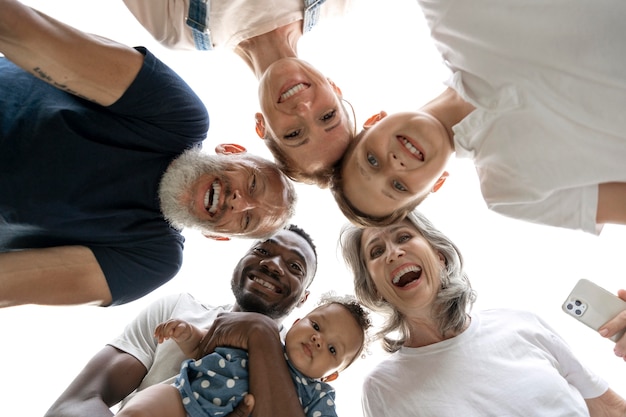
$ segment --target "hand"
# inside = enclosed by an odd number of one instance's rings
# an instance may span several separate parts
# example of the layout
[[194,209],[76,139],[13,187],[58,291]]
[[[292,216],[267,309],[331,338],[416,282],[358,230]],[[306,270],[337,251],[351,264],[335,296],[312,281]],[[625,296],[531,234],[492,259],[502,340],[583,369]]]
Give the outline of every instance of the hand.
[[199,349],[202,357],[214,351],[217,346],[225,346],[247,350],[249,342],[255,337],[274,337],[280,342],[280,337],[277,325],[273,320],[266,316],[258,313],[231,312],[220,314],[200,342]]
[[177,342],[187,342],[193,335],[193,329],[191,325],[183,320],[175,319],[171,319],[167,321],[160,323],[155,330],[154,335],[158,340],[158,343],[162,343],[167,339],[171,338]]
[[[600,330],[600,334],[605,337],[611,337],[622,330],[626,329],[626,310],[624,310],[615,317],[602,326]],[[617,342],[614,348],[614,352],[616,356],[621,357],[626,361],[626,332]],[[626,301],[626,290],[623,289],[618,291],[618,295],[622,300]]]
[[253,394],[247,394],[242,401],[240,401],[236,408],[232,412],[224,417],[246,417],[250,416],[253,410],[255,401]]

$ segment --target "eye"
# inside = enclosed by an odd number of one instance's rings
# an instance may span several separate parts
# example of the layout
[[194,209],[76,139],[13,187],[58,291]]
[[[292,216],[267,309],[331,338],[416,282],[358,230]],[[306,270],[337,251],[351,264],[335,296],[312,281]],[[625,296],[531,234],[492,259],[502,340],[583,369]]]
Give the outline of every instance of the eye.
[[253,195],[256,189],[256,174],[253,174],[252,176],[251,183],[249,189],[249,194],[252,195]]
[[336,113],[336,110],[332,110],[324,114],[320,119],[321,121],[326,122],[330,121],[331,120],[335,117]]
[[409,234],[402,234],[398,237],[397,241],[400,243],[403,243],[408,241],[413,237]]
[[263,256],[268,256],[269,254],[269,252],[263,248],[261,247],[256,247],[252,250],[256,253]]
[[335,348],[333,347],[335,346],[330,345],[329,348],[330,353],[334,356],[338,353],[337,352]]
[[397,190],[397,191],[404,192],[408,191],[406,187],[402,184],[399,182],[395,180],[393,180],[392,183],[393,188]]
[[248,228],[251,220],[251,217],[247,210],[244,218],[244,222],[243,229],[245,232]]
[[366,157],[367,159],[368,164],[373,167],[378,167],[378,162],[375,156],[374,156],[370,153],[368,153]]
[[299,137],[301,133],[302,130],[301,129],[297,129],[288,133],[283,136],[284,139],[294,139]]
[[313,326],[314,330],[319,331],[320,329],[319,325],[315,322],[312,322],[312,328]]
[[379,246],[376,246],[370,249],[370,259],[375,259],[381,256],[384,252],[384,248]]
[[302,266],[298,263],[296,262],[292,262],[290,265],[290,267],[294,270],[298,272],[303,272],[304,270]]

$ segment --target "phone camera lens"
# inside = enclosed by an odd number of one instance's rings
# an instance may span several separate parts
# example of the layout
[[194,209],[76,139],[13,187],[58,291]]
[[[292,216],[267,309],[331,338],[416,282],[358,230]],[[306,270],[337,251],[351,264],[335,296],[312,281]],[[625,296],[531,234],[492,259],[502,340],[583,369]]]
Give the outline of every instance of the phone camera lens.
[[573,307],[572,303],[568,303],[566,306],[566,307],[568,310],[572,310],[573,308]]
[[582,302],[580,300],[576,300],[575,302],[576,306],[581,306]]
[[579,316],[583,313],[582,312],[580,309],[576,309],[578,310],[575,310],[575,314]]

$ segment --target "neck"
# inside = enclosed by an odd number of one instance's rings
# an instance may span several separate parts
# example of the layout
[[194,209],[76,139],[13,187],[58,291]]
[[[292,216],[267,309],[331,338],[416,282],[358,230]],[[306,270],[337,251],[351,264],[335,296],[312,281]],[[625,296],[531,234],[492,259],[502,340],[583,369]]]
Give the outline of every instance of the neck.
[[[282,323],[285,318],[285,316],[277,317],[273,317],[269,315],[265,316],[271,319],[271,320],[275,322],[279,329],[283,328],[282,327]],[[230,311],[233,312],[243,312],[247,313],[252,312],[248,310],[244,310],[239,304],[235,302],[232,306]],[[258,314],[262,314],[264,313],[260,313]]]
[[409,336],[407,340],[404,344],[405,347],[411,347],[413,348],[431,345],[457,336],[467,329],[470,323],[470,319],[468,315],[465,325],[462,330],[444,335],[440,332],[438,327],[434,320],[409,319]]
[[475,109],[473,105],[462,99],[456,91],[448,87],[445,91],[422,107],[420,110],[426,112],[440,121],[447,132],[451,144],[454,149],[453,132],[452,127],[459,123]]
[[272,31],[243,41],[236,46],[235,51],[253,71],[259,80],[270,65],[280,59],[287,58],[297,57],[297,44],[302,34],[302,21],[300,20],[290,24],[280,27]]

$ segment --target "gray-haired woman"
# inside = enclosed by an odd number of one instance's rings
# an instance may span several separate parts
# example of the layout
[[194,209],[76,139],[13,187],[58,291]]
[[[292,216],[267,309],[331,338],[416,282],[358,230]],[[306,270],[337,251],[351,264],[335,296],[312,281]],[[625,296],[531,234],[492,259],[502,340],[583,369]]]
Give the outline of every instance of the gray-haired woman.
[[544,322],[532,313],[505,309],[469,313],[476,296],[464,271],[462,257],[457,246],[417,211],[413,211],[404,220],[385,227],[363,229],[348,225],[342,232],[341,243],[345,260],[354,273],[356,295],[364,305],[387,317],[379,333],[383,338],[385,350],[394,353],[371,371],[363,386],[363,410],[365,416],[457,416],[514,415],[623,416],[626,411],[626,402],[609,388],[608,384],[582,365],[559,336]]

